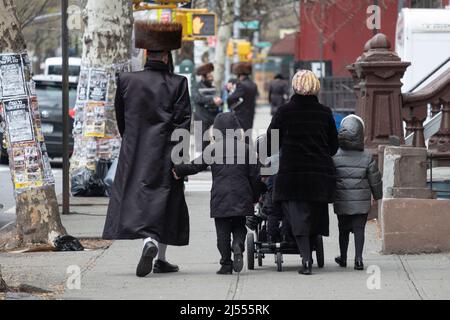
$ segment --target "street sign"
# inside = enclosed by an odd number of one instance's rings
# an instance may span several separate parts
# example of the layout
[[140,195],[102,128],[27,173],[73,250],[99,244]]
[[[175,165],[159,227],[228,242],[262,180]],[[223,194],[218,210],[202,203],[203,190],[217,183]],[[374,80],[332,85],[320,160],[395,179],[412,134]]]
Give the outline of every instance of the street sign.
[[195,37],[208,37],[216,35],[216,30],[217,26],[216,21],[216,15],[210,13],[200,14],[194,13],[192,16],[192,35]]

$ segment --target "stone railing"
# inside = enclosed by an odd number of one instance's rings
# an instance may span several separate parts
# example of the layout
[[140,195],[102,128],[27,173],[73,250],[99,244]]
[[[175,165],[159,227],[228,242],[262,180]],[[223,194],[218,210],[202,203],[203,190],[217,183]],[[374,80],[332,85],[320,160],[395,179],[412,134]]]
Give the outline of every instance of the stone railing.
[[365,143],[367,149],[372,151],[376,156],[380,147],[391,144],[392,138],[404,146],[405,140],[404,120],[406,124],[406,136],[413,136],[411,145],[415,147],[426,147],[426,140],[424,134],[424,123],[428,115],[428,107],[431,103],[433,115],[442,114],[442,118],[439,132],[429,140],[429,148],[435,157],[442,155],[449,159],[450,153],[450,69],[417,92],[402,94],[401,90],[403,85],[401,79],[411,63],[402,61],[392,49],[391,43],[385,35],[380,33],[367,42],[362,55],[348,69],[354,79],[354,90],[357,98],[356,113],[363,118],[366,124]]

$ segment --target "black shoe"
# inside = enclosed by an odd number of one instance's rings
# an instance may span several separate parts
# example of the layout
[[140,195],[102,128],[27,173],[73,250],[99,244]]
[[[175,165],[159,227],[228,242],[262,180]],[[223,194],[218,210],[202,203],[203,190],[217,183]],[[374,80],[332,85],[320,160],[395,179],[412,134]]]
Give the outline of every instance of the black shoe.
[[217,274],[220,275],[231,275],[233,273],[233,269],[232,265],[222,265],[219,271],[217,271]]
[[153,268],[153,272],[156,273],[174,273],[179,271],[179,267],[177,265],[173,265],[166,261],[162,261],[158,259],[155,263]]
[[299,270],[299,274],[306,275],[312,275],[312,266],[311,262],[305,262],[307,263],[303,263],[303,265],[301,269]]
[[340,267],[345,268],[347,267],[347,260],[342,258],[341,256],[338,257],[337,258],[336,256],[335,261]]
[[146,243],[143,249],[142,253],[141,258],[137,267],[136,273],[137,277],[144,277],[151,273],[152,271],[153,264],[153,260],[156,256],[158,252],[158,248],[157,247],[152,241]]
[[240,273],[243,269],[244,262],[243,259],[243,254],[241,248],[238,246],[236,246],[233,251],[234,252],[233,269],[235,272]]
[[354,269],[359,271],[363,271],[364,269],[364,265],[362,260],[355,260],[355,262]]

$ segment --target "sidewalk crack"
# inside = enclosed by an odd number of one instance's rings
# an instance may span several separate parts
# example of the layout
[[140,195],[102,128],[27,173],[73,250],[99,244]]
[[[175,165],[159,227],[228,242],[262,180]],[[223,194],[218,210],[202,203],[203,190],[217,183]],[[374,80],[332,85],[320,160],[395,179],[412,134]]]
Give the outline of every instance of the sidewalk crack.
[[417,292],[415,293],[419,296],[420,300],[424,300],[424,298],[421,294],[419,290],[419,289],[414,281],[411,277],[410,273],[407,269],[405,264],[402,258],[402,257],[397,255],[398,258],[407,277],[410,282],[413,286],[415,291]]
[[237,295],[240,279],[240,273],[238,273],[236,281],[234,288],[232,297],[231,298],[232,301],[236,300],[236,293]]

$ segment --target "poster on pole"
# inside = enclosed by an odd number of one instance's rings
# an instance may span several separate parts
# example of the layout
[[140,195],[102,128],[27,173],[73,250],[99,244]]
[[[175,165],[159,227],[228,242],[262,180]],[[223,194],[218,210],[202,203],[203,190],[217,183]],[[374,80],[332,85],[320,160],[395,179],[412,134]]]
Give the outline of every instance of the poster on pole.
[[85,105],[84,124],[85,125],[84,130],[84,137],[92,137],[105,138],[106,121],[105,112],[105,107],[104,103],[94,102],[90,102]]
[[13,174],[14,184],[16,191],[32,187],[42,187],[44,178],[41,164],[41,156],[40,147],[34,142],[16,144],[11,147],[12,158],[12,163],[11,165]]
[[81,102],[87,100],[88,98],[89,78],[89,69],[83,67],[80,72],[78,85],[77,100]]
[[104,70],[98,69],[90,69],[89,90],[89,94],[88,98],[90,101],[103,102],[107,102],[108,90],[109,81],[109,77],[108,73]]
[[11,145],[17,143],[34,141],[33,127],[32,120],[30,113],[29,101],[27,97],[18,98],[9,100],[4,100],[4,109],[6,124],[8,128],[9,136],[9,142]]
[[30,98],[31,104],[31,111],[32,117],[34,120],[34,124],[36,139],[37,137],[38,142],[43,142],[44,140],[44,136],[42,131],[42,127],[41,116],[39,110],[37,97],[35,96],[34,96]]
[[20,54],[0,54],[0,82],[2,83],[1,88],[2,91],[0,95],[1,95],[3,99],[13,97],[27,95],[25,80],[24,82],[22,63]]

